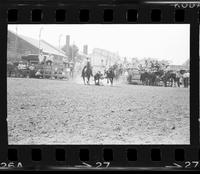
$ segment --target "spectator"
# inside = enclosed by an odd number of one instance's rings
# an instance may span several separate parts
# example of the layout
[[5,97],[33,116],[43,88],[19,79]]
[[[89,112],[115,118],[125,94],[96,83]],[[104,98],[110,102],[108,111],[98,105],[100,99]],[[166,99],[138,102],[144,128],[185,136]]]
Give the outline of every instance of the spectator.
[[186,75],[186,87],[190,86],[189,85],[189,79],[190,75],[189,71],[187,71],[185,77]]
[[180,81],[181,75],[179,71],[177,71],[176,74],[176,78],[178,87],[180,87]]
[[190,77],[189,71],[186,71],[183,75],[183,77],[184,87],[187,88],[189,84],[189,75]]

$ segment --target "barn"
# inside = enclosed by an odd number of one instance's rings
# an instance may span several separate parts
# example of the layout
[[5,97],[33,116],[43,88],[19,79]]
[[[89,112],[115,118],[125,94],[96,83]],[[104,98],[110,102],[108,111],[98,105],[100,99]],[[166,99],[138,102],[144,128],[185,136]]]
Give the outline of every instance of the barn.
[[[23,56],[32,55],[37,55],[42,52],[43,54],[52,55],[53,55],[53,61],[56,66],[56,64],[58,65],[63,64],[63,61],[67,59],[67,57],[63,51],[53,46],[47,42],[43,40],[40,40],[40,44],[39,45],[39,40],[35,39],[25,36],[21,35],[17,35],[11,31],[8,31],[7,48],[7,61],[10,62],[15,62],[20,61]],[[40,47],[40,51],[39,49]]]
[[[14,33],[10,31],[8,31],[7,50],[7,63],[9,64],[13,64],[20,65],[25,63],[25,69],[26,69],[34,64],[34,71],[38,71],[39,69],[42,73],[44,78],[45,77],[52,77],[53,74],[61,74],[64,72],[66,75],[68,66],[67,62],[68,58],[65,53],[65,52],[55,47],[47,42],[43,40],[38,41],[40,40],[35,39],[25,36],[21,35],[17,35]],[[20,66],[17,67],[20,68]],[[22,62],[24,63],[19,63]]]

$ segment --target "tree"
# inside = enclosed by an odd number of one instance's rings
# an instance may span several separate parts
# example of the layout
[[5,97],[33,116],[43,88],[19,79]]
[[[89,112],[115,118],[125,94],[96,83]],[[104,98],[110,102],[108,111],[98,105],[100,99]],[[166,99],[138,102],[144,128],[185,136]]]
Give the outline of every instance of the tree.
[[164,60],[158,61],[160,60],[152,59],[145,59],[144,62],[139,64],[138,66],[139,70],[143,72],[156,73],[161,75],[162,74],[163,74],[166,69],[169,65],[169,62]]

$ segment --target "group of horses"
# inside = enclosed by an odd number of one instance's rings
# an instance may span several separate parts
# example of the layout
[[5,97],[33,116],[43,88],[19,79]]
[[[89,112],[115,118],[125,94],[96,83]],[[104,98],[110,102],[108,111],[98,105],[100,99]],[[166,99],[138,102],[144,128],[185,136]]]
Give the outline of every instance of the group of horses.
[[160,72],[145,72],[141,73],[140,80],[141,81],[143,85],[155,86],[159,86],[161,81],[162,81],[165,87],[170,86],[176,85],[176,86],[180,87],[180,82],[181,74],[173,71],[165,71],[167,72],[162,71]]
[[112,65],[110,68],[104,70],[104,74],[103,74],[99,71],[93,75],[92,68],[89,63],[85,66],[84,67],[82,71],[82,76],[84,84],[88,84],[89,86],[90,82],[90,78],[93,77],[94,77],[94,81],[95,85],[100,85],[100,80],[105,78],[107,79],[107,83],[111,83],[109,84],[113,85],[113,80],[115,76],[115,69]]

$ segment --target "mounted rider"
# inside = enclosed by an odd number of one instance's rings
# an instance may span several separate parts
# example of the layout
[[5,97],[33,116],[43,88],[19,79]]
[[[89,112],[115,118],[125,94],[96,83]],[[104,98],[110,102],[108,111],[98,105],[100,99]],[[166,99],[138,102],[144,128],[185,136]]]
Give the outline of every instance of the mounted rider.
[[82,71],[82,75],[81,76],[83,77],[86,70],[87,69],[92,69],[91,65],[89,61],[87,61],[87,63],[84,67]]
[[84,67],[82,71],[82,75],[81,75],[83,79],[85,85],[85,78],[87,78],[87,84],[89,84],[90,78],[92,75],[93,77],[92,68],[89,61],[88,61],[86,65]]

